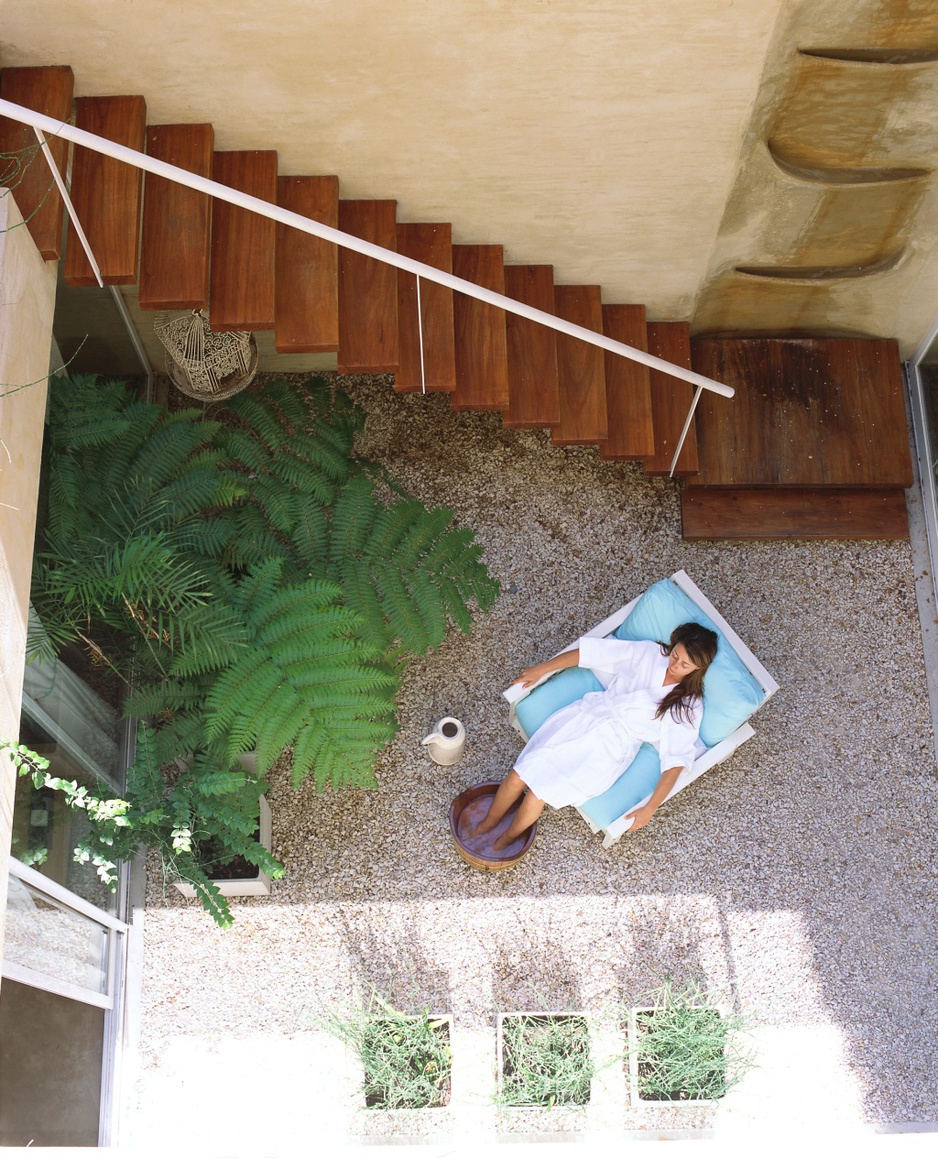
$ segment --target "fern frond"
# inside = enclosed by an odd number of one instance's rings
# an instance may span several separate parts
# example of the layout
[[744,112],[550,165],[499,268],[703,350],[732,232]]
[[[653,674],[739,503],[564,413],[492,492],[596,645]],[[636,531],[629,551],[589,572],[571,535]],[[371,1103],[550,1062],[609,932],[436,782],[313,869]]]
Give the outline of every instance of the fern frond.
[[321,504],[326,505],[333,501],[335,490],[335,481],[342,481],[348,472],[347,468],[339,472],[334,470],[330,471],[306,453],[307,449],[304,441],[302,448],[304,453],[298,454],[292,443],[280,448],[279,452],[270,462],[270,472],[272,476],[301,494],[315,497]]
[[149,437],[136,453],[134,460],[134,474],[145,494],[167,484],[178,475],[180,468],[195,452],[204,448],[218,431],[218,423],[192,421],[192,412],[181,411],[164,415],[161,422],[152,429]]
[[393,565],[375,562],[371,570],[381,602],[382,610],[389,624],[394,637],[399,639],[408,650],[420,654],[431,644],[423,623],[417,611],[410,593],[404,583],[400,573]]
[[271,455],[257,439],[246,431],[234,428],[226,428],[219,437],[219,442],[224,448],[230,460],[241,465],[250,472],[257,474],[267,472],[271,462]]
[[263,395],[243,392],[228,401],[228,407],[243,423],[252,428],[256,435],[272,450],[280,444],[284,435],[283,426],[276,412]]
[[363,477],[356,477],[349,480],[339,492],[333,510],[329,555],[332,562],[360,557],[366,550],[372,551],[372,543],[385,515],[376,504],[371,483]]
[[296,513],[294,496],[290,491],[286,491],[275,480],[268,477],[261,476],[253,481],[252,498],[260,507],[264,513],[269,524],[277,531],[289,536],[296,522]]
[[388,559],[399,547],[402,541],[419,520],[425,508],[416,500],[407,500],[395,504],[378,515],[368,546],[369,556],[378,559]]
[[298,561],[303,568],[317,575],[322,571],[327,557],[329,528],[325,513],[322,506],[317,499],[306,495],[297,495],[295,507],[296,518],[290,537]]
[[198,513],[222,504],[218,500],[224,497],[224,480],[215,467],[206,465],[188,467],[165,484],[151,490],[145,506],[160,510],[163,526],[172,526]]
[[365,565],[355,560],[344,560],[338,573],[338,577],[346,603],[360,616],[362,623],[362,630],[366,637],[383,650],[391,641],[391,636],[379,596],[369,570]]

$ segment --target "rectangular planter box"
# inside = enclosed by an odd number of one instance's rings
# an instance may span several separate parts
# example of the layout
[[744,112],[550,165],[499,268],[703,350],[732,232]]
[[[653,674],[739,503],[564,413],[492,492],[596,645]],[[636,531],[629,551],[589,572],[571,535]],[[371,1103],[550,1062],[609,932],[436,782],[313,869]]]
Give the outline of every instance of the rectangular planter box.
[[[448,1109],[452,1096],[452,1058],[451,1056],[448,1084],[445,1095],[441,1104],[415,1108],[391,1107],[368,1105],[366,1100],[365,1110],[367,1114],[402,1113],[428,1113],[437,1112]],[[452,1014],[428,1014],[429,1021],[444,1023],[440,1028],[445,1028],[447,1042],[452,1050],[453,1036],[453,1024],[454,1020]],[[371,1020],[379,1022],[391,1019],[376,1017]],[[416,1015],[406,1019],[414,1021],[420,1020]]]
[[[267,896],[271,891],[271,877],[259,868],[255,877],[238,879],[219,879],[214,881],[220,892],[225,897]],[[259,842],[269,853],[271,849],[272,829],[272,821],[270,809],[265,798],[262,794],[259,799]],[[192,885],[185,881],[174,881],[175,887],[186,897],[195,898],[196,894]]]
[[[587,1050],[587,1061],[592,1069],[594,1062],[592,1036],[587,1016],[581,1012],[539,1012],[520,1012],[497,1015],[497,1043],[498,1093],[502,1108],[510,1110],[535,1108],[548,1109],[543,1103],[533,1101],[508,1105],[501,1101],[504,1089],[504,1081],[506,1062],[506,1023],[518,1019],[529,1019],[559,1021],[574,1019],[581,1022]],[[589,1105],[589,1094],[584,1102],[567,1102],[555,1104],[556,1108],[581,1108]]]
[[[633,1106],[654,1107],[711,1107],[717,1104],[715,1099],[653,1099],[642,1097],[639,1092],[639,1059],[637,1050],[639,1038],[638,1014],[661,1012],[659,1007],[634,1007],[629,1011],[628,1024],[629,1052],[628,1057],[631,1101]],[[723,1010],[717,1007],[705,1007],[719,1017],[724,1015]]]

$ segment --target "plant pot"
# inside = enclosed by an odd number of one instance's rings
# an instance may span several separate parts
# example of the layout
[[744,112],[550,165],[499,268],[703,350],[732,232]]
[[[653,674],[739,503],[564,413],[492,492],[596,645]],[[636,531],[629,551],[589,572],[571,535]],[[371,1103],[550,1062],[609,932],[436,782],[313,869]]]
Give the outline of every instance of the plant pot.
[[587,1105],[590,1100],[594,1066],[589,1024],[585,1014],[572,1012],[521,1012],[497,1015],[498,1100],[505,1108],[573,1108]]
[[[691,1107],[714,1106],[717,1098],[682,1096],[682,1089],[674,1089],[672,1097],[646,1097],[640,1093],[642,1060],[639,1055],[639,1041],[648,1033],[653,1033],[653,1020],[655,1015],[663,1013],[662,1006],[654,1007],[635,1007],[630,1010],[628,1021],[629,1051],[628,1057],[631,1101],[634,1106],[663,1107]],[[706,1014],[719,1021],[725,1017],[725,1010],[710,1006],[701,1006],[694,1009],[695,1013]],[[724,1050],[722,1063],[718,1061],[717,1065],[722,1064],[724,1079],[726,1072],[726,1058]],[[705,1071],[704,1080],[709,1075]]]
[[[249,865],[250,875],[238,876],[224,875],[210,877],[223,897],[267,896],[271,891],[271,877],[256,866]],[[266,851],[271,851],[272,821],[270,809],[265,798],[262,794],[259,798],[259,810],[257,840]],[[194,899],[196,894],[192,885],[186,881],[174,881],[175,887],[186,897]]]
[[[449,1055],[447,1067],[444,1071],[440,1061],[423,1052],[419,1055],[409,1055],[409,1066],[402,1070],[402,1083],[419,1073],[428,1088],[425,1093],[432,1096],[432,1086],[439,1090],[439,1099],[423,1105],[386,1105],[380,1093],[376,1091],[369,1094],[369,1079],[366,1072],[362,1086],[365,1091],[365,1110],[369,1113],[432,1111],[447,1108],[451,1099],[452,1067],[453,1018],[451,1014],[442,1015],[427,1014],[426,1019],[433,1024],[433,1031]],[[402,1021],[414,1023],[422,1022],[424,1017],[416,1015],[391,1018],[380,1017],[370,1018],[370,1023],[376,1027],[387,1026],[390,1032]],[[389,1065],[394,1055],[385,1055],[383,1062]],[[428,1074],[427,1065],[432,1065],[433,1069]]]

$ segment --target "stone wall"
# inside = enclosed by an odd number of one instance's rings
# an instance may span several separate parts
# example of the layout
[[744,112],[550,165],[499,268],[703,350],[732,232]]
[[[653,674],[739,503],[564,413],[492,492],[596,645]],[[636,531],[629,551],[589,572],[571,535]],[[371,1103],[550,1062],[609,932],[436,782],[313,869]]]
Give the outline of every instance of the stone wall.
[[[28,607],[46,396],[46,379],[49,368],[55,288],[55,265],[43,261],[8,190],[0,190],[0,650],[0,738],[17,739],[19,730]],[[0,758],[0,953],[2,949],[15,779],[14,771],[5,758]]]

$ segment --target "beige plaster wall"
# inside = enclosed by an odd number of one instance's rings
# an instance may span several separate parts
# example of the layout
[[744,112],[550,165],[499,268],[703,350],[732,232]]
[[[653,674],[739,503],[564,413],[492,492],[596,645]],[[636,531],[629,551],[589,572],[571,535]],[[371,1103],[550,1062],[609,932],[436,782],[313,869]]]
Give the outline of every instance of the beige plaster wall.
[[[920,59],[905,63],[824,59],[798,50],[938,50],[938,7],[931,0],[792,0],[783,7],[767,57],[763,82],[740,154],[739,169],[711,257],[710,269],[692,316],[695,332],[839,333],[898,338],[903,357],[911,354],[938,313],[938,134],[934,112],[938,99],[938,59]],[[816,271],[817,279],[771,280],[738,271]],[[911,175],[906,180],[891,180],[897,171]]]
[[708,265],[782,0],[410,0],[292,0],[183,3],[177,0],[0,0],[0,65],[69,64],[75,70],[77,95],[144,94],[151,123],[209,120],[221,149],[278,148],[282,173],[338,173],[343,197],[398,198],[401,220],[451,220],[459,243],[504,243],[508,261],[553,263],[560,283],[602,283],[605,301],[644,301],[653,317],[688,317]]
[[[44,262],[25,228],[12,196],[0,188],[0,738],[18,738],[24,666],[27,617],[46,395],[46,377],[49,367],[55,287],[55,264]],[[0,955],[2,950],[15,775],[8,761],[0,756]],[[12,387],[35,383],[10,394]]]

